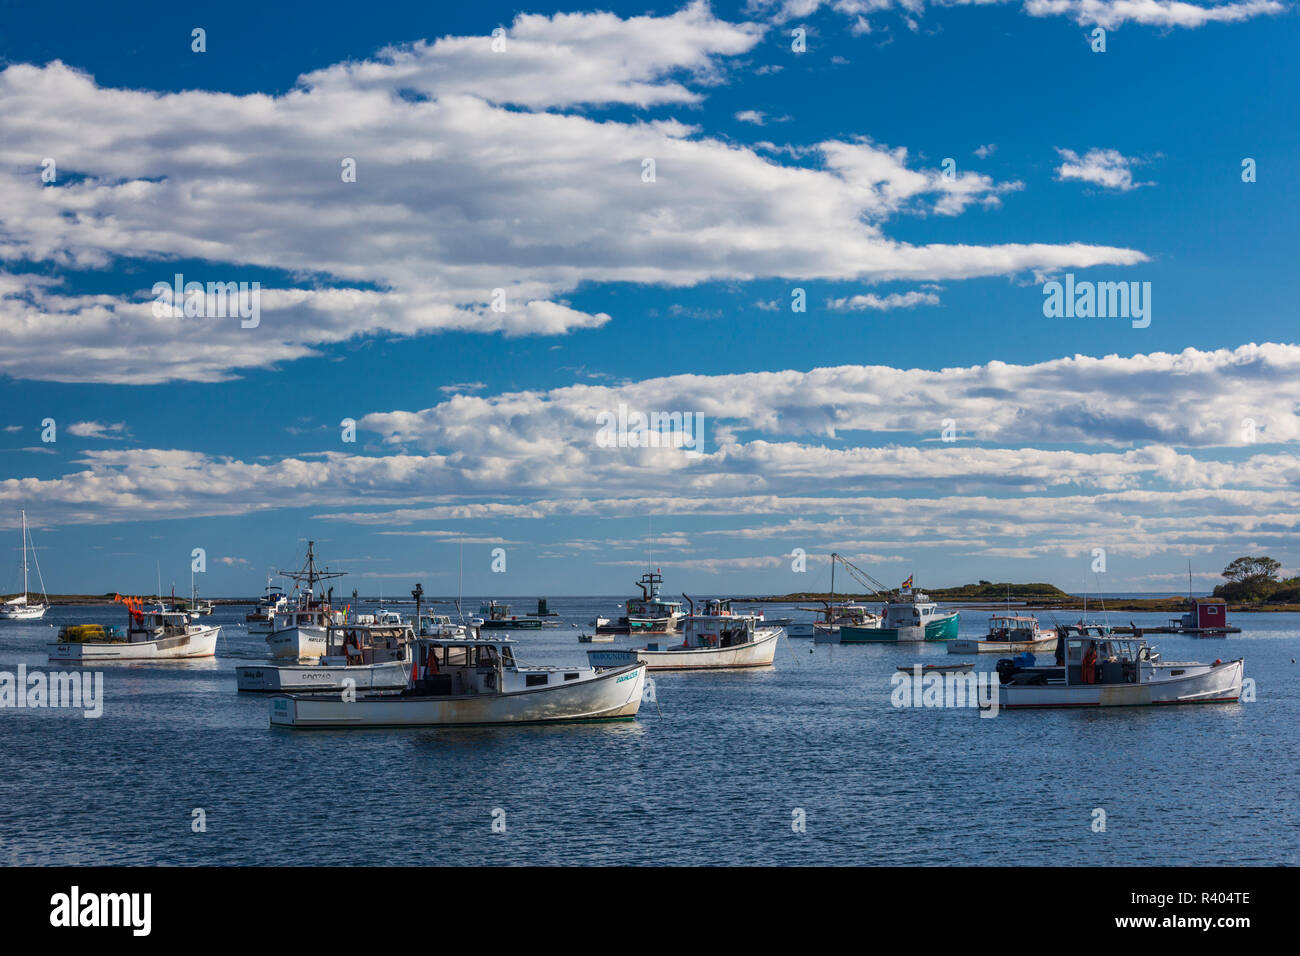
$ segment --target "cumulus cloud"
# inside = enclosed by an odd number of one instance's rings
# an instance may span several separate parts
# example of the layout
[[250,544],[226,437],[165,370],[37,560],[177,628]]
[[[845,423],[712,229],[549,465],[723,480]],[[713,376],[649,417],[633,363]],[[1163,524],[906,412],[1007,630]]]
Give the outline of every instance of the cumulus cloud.
[[[1149,26],[1195,28],[1211,23],[1241,22],[1255,17],[1280,13],[1287,7],[1279,0],[1257,0],[1193,2],[1182,0],[1023,0],[1021,7],[1026,14],[1036,17],[1064,16],[1080,24],[1111,29],[1130,22]],[[895,10],[910,30],[918,30],[918,19],[928,7],[1008,5],[1016,0],[928,0],[748,0],[747,8],[752,14],[765,15],[780,23],[806,18],[825,6],[852,20],[851,32],[858,34],[872,33],[870,17]]]
[[[762,37],[763,27],[721,21],[699,3],[667,16],[624,19],[601,13],[517,18],[507,33],[507,53],[493,53],[489,37],[445,37],[308,73],[286,94],[165,93],[109,88],[63,63],[11,65],[0,74],[0,109],[6,120],[0,162],[0,372],[55,381],[222,381],[243,369],[272,367],[361,335],[413,336],[444,331],[560,335],[601,326],[617,317],[573,309],[564,298],[583,283],[620,282],[680,286],[768,277],[873,281],[952,279],[1143,262],[1140,250],[1077,243],[907,244],[888,237],[888,221],[901,215],[957,215],[971,207],[995,206],[1021,185],[969,172],[951,180],[912,161],[907,150],[861,139],[798,145],[815,162],[792,166],[664,116],[605,119],[591,112],[608,105],[669,109],[697,102]],[[259,325],[246,329],[238,319],[190,318],[153,307],[152,283],[172,281],[174,258],[203,262],[197,282],[261,281]],[[75,268],[92,278],[125,262],[143,279],[135,293],[68,291],[58,271]],[[59,178],[44,185],[35,156],[55,159]],[[656,160],[655,182],[641,180],[646,158]],[[343,181],[347,160],[355,161],[355,182]]]
[[1059,148],[1056,150],[1063,161],[1056,171],[1058,181],[1081,181],[1120,191],[1128,191],[1150,183],[1138,183],[1133,180],[1132,166],[1140,161],[1123,155],[1115,149],[1093,148],[1081,157],[1072,150]]
[[936,305],[940,302],[938,295],[932,292],[925,292],[913,290],[905,293],[894,293],[882,296],[872,293],[855,295],[851,297],[831,299],[827,303],[828,308],[837,311],[860,311],[869,310],[884,311],[901,308],[913,308],[919,305]]

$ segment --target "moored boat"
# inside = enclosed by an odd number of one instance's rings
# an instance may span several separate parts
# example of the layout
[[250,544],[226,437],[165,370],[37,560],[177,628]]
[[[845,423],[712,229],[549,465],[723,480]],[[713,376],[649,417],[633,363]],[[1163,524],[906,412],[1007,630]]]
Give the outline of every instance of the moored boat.
[[648,644],[643,648],[624,650],[592,650],[587,652],[589,660],[595,665],[624,665],[636,661],[644,662],[650,670],[728,669],[770,666],[773,661],[781,628],[758,626],[757,618],[752,615],[733,613],[729,601],[722,599],[707,600],[704,613],[695,614],[693,601],[690,614],[682,622],[683,641],[680,645]]
[[34,547],[30,548],[36,567],[42,590],[42,600],[39,604],[31,602],[30,597],[28,577],[29,572],[28,553],[31,542],[25,516],[25,511],[21,511],[22,566],[23,582],[23,589],[22,593],[0,605],[0,619],[25,621],[42,619],[48,609],[49,604]]
[[912,590],[910,576],[896,599],[893,595],[883,608],[883,618],[876,627],[862,627],[844,626],[840,628],[839,644],[878,643],[901,643],[947,641],[956,637],[958,632],[959,612],[942,610],[922,592]]
[[165,609],[160,605],[157,610],[145,611],[139,599],[115,597],[115,602],[126,604],[129,621],[125,630],[116,626],[92,625],[68,625],[59,630],[58,642],[50,645],[49,660],[53,662],[87,662],[141,660],[168,660],[213,657],[220,632],[220,626],[193,624],[186,612]]
[[481,605],[478,614],[482,619],[481,629],[489,630],[539,629],[542,625],[542,620],[536,617],[528,616],[519,616],[510,614],[511,606],[494,600],[490,600],[487,604]]
[[840,632],[842,627],[847,626],[863,629],[879,628],[882,618],[866,607],[850,601],[846,603],[828,604],[819,612],[820,618],[812,624],[812,636],[816,643],[841,643]]
[[1244,666],[1244,659],[1209,663],[1164,661],[1143,639],[1115,636],[1099,626],[1064,627],[1053,666],[1032,665],[1009,659],[998,660],[1000,708],[1033,708],[1134,706],[1233,702],[1240,698]]
[[624,606],[625,614],[612,624],[607,621],[597,624],[597,633],[625,634],[638,633],[676,633],[681,619],[682,603],[662,597],[661,592],[663,578],[660,569],[642,574],[636,585],[641,591],[641,597],[629,599]]
[[308,659],[320,657],[326,652],[326,631],[329,626],[344,623],[344,614],[331,608],[330,601],[332,590],[322,597],[316,596],[316,585],[325,580],[342,576],[347,572],[333,572],[316,568],[314,554],[314,541],[309,541],[305,566],[297,571],[279,571],[281,575],[297,582],[298,599],[276,613],[266,637],[266,641],[274,658],[291,659]]
[[645,665],[637,663],[612,668],[533,666],[519,663],[514,657],[512,640],[504,636],[478,634],[459,638],[419,637],[413,643],[410,679],[398,694],[368,694],[349,699],[344,695],[275,695],[270,702],[271,725],[301,728],[456,726],[632,720],[639,710],[645,681]]
[[400,690],[408,684],[414,630],[412,625],[399,622],[360,622],[330,626],[327,631],[325,652],[316,663],[270,664],[248,664],[235,667],[237,690],[245,692],[308,692],[337,691],[348,688],[359,691]]
[[245,616],[248,634],[268,634],[272,630],[276,614],[284,612],[288,607],[289,602],[282,589],[278,586],[271,584],[272,579],[268,578],[267,586],[257,607]]
[[947,650],[949,654],[970,653],[988,653],[1026,651],[1033,653],[1054,651],[1058,639],[1056,630],[1042,630],[1036,618],[1031,615],[1000,614],[990,617],[989,633],[984,638],[956,638],[948,642]]

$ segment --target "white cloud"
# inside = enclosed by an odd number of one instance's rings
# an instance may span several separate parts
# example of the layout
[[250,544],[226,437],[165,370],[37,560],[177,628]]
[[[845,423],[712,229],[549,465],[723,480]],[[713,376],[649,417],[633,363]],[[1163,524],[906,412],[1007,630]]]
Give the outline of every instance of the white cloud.
[[762,126],[765,122],[764,118],[765,114],[761,111],[751,110],[743,110],[734,114],[735,119],[739,121],[752,124],[758,126]]
[[[1023,0],[1022,10],[1033,17],[1065,16],[1080,24],[1112,29],[1129,22],[1150,26],[1195,28],[1211,23],[1241,22],[1258,16],[1282,13],[1287,6],[1278,0],[1244,0],[1240,2],[1185,2],[1181,0]],[[805,18],[825,6],[852,19],[851,33],[868,34],[873,31],[868,17],[896,9],[910,30],[919,29],[917,19],[928,7],[1009,5],[1014,0],[932,0],[927,4],[926,0],[748,0],[747,9],[753,14],[766,14],[778,23]]]
[[847,298],[832,299],[827,302],[827,307],[836,311],[856,311],[871,310],[884,311],[901,308],[913,308],[919,305],[938,305],[940,301],[937,294],[913,290],[905,293],[893,293],[882,297],[873,293],[855,295]]
[[1081,181],[1121,191],[1129,191],[1143,185],[1153,185],[1153,183],[1138,183],[1134,181],[1131,167],[1140,161],[1123,155],[1115,149],[1093,148],[1081,157],[1072,150],[1058,148],[1057,152],[1064,162],[1056,169],[1058,181]]
[[[972,206],[994,206],[1021,185],[968,172],[951,181],[910,161],[907,150],[854,140],[799,145],[822,164],[789,166],[670,118],[602,119],[570,110],[612,104],[671,107],[695,102],[760,40],[761,27],[722,22],[697,3],[667,17],[618,18],[607,13],[516,18],[505,53],[492,54],[487,37],[446,38],[315,71],[282,96],[109,89],[62,63],[11,66],[0,73],[5,135],[0,142],[0,265],[0,372],[55,381],[221,381],[242,369],[271,367],[361,335],[409,336],[456,330],[522,335],[560,335],[604,325],[612,316],[575,310],[563,298],[584,282],[657,283],[675,287],[767,277],[869,281],[952,279],[1143,262],[1140,250],[1077,243],[909,244],[890,239],[886,226],[898,215],[957,215]],[[238,320],[153,316],[152,283],[171,280],[175,257],[206,263],[189,281],[240,281],[273,269],[285,279],[263,282],[260,325],[242,329]],[[106,271],[129,259],[142,284],[135,295],[68,293],[48,267]],[[43,186],[34,157],[56,158],[62,179]],[[656,182],[640,181],[646,157],[657,161]],[[356,183],[340,178],[344,158],[356,160]],[[497,288],[505,292],[506,311],[491,308]]]
[[72,423],[64,429],[70,434],[77,437],[113,440],[122,440],[129,437],[129,432],[125,423],[106,424],[94,421]]

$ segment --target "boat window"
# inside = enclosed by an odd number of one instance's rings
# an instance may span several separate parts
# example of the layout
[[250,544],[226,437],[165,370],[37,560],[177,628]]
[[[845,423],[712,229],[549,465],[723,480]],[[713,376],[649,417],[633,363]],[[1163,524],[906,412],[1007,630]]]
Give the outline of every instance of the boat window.
[[526,686],[530,687],[535,686],[544,685],[548,683],[549,675],[545,673],[538,674],[526,674]]
[[508,646],[503,646],[501,649],[501,657],[504,664],[510,665],[514,664],[512,649]]
[[495,666],[497,661],[496,651],[494,647],[489,646],[476,648],[476,666]]
[[564,678],[566,681],[578,679],[580,675],[576,672],[571,672],[569,673],[565,673]]
[[445,664],[448,666],[467,666],[469,662],[469,648],[465,646],[451,646],[446,648]]

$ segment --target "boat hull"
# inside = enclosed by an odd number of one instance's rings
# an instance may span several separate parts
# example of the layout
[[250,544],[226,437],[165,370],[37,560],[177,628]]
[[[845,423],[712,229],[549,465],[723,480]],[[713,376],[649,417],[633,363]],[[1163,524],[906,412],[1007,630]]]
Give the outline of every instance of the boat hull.
[[472,726],[577,722],[633,719],[639,710],[645,681],[646,667],[640,663],[605,672],[583,681],[509,693],[434,697],[399,696],[358,698],[350,703],[332,695],[320,697],[285,695],[270,698],[270,725],[297,728],[366,728],[432,726]]
[[327,652],[325,627],[309,626],[295,626],[278,630],[269,631],[265,640],[271,650],[272,657],[278,659],[304,659],[319,658]]
[[214,657],[220,626],[213,626],[191,633],[151,641],[133,642],[69,642],[50,645],[49,661],[76,663],[123,660],[166,660]]
[[21,621],[38,620],[43,618],[48,608],[44,605],[20,605],[18,606],[6,606],[0,609],[0,619]]
[[339,692],[349,687],[347,681],[352,681],[351,688],[359,692],[403,689],[407,684],[411,665],[403,660],[373,665],[244,665],[235,669],[238,690],[242,692],[262,693],[305,692]]
[[947,652],[951,654],[972,653],[1050,652],[1055,651],[1057,644],[1057,636],[1052,636],[1041,640],[1031,641],[995,641],[983,639],[958,638],[950,641],[947,646]]
[[653,649],[649,648],[588,652],[589,661],[595,666],[618,665],[638,661],[646,664],[650,671],[736,669],[772,666],[781,629],[760,628],[755,631],[755,640],[745,644],[721,648],[683,648]]
[[1177,704],[1234,702],[1239,699],[1244,668],[1242,659],[1215,665],[1179,665],[1171,662],[1160,666],[1175,669],[1180,668],[1197,670],[1184,676],[1138,683],[1063,685],[1004,684],[999,687],[1000,707],[1008,709],[1170,705]]
[[959,612],[953,612],[947,615],[928,622],[922,626],[864,628],[847,625],[840,625],[838,635],[840,644],[945,642],[956,638],[958,631]]

